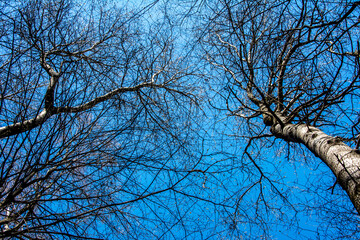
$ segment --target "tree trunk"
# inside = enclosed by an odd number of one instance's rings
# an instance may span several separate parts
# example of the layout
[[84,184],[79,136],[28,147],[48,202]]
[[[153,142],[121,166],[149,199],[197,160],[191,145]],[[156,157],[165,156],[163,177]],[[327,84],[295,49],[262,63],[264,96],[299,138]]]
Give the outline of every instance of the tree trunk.
[[282,126],[279,124],[274,124],[271,128],[271,132],[277,137],[281,138],[287,141],[302,143],[326,164],[336,176],[338,182],[347,193],[358,213],[360,214],[360,151],[351,148],[336,137],[331,137],[320,130],[314,127],[303,124],[293,125],[295,124],[286,124]]

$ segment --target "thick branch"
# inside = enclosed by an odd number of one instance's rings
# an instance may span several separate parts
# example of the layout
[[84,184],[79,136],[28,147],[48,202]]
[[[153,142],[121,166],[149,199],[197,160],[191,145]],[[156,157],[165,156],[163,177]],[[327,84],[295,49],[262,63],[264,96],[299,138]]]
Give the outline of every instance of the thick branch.
[[8,126],[0,127],[0,138],[3,138],[18,134],[24,132],[28,131],[44,123],[47,119],[51,117],[51,113],[50,113],[45,109],[39,113],[36,117],[31,119],[9,125]]
[[154,84],[150,82],[148,83],[143,83],[133,87],[122,87],[114,90],[106,94],[99,97],[97,97],[90,101],[86,103],[73,107],[58,107],[53,110],[57,113],[75,113],[85,111],[92,108],[98,104],[103,102],[121,93],[128,92],[132,92],[140,90],[141,88],[148,87],[154,87],[158,88],[165,87],[162,85]]
[[148,82],[150,83],[143,83],[133,87],[124,87],[116,89],[110,92],[81,105],[73,107],[53,107],[49,108],[45,104],[45,108],[35,117],[31,119],[9,125],[8,126],[0,127],[0,138],[4,138],[24,132],[28,131],[41,125],[52,116],[59,113],[75,113],[85,111],[92,108],[98,104],[108,100],[114,96],[121,93],[128,92],[132,92],[140,90],[142,88],[149,87],[164,88],[165,86]]

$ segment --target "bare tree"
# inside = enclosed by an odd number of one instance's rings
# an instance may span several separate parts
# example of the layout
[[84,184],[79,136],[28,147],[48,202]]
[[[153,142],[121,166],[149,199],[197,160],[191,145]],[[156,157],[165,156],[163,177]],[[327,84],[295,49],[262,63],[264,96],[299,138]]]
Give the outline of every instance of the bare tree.
[[[166,202],[174,198],[177,188],[192,172],[197,163],[186,150],[195,140],[191,138],[190,124],[195,102],[192,85],[185,84],[190,73],[184,63],[174,50],[173,36],[167,27],[160,23],[143,22],[141,15],[154,4],[149,2],[140,10],[109,4],[105,1],[39,0],[22,1],[0,1],[0,79],[1,83],[0,124],[0,167],[0,238],[37,239],[56,239],[60,236],[66,239],[104,239],[113,236],[136,239],[140,236],[160,237],[162,233],[143,225],[143,220],[148,220],[168,231],[174,226],[161,218],[161,214],[152,210],[154,206],[167,210]],[[179,172],[186,164],[188,171]]]
[[[359,89],[360,85],[359,74],[359,14],[360,2],[356,1],[277,1],[238,1],[224,0],[214,4],[208,2],[208,11],[212,12],[207,22],[208,26],[201,34],[203,45],[207,60],[214,66],[216,71],[221,72],[221,89],[217,89],[221,104],[212,103],[238,119],[244,119],[247,129],[242,125],[244,134],[249,138],[249,144],[245,148],[245,155],[262,175],[257,183],[246,189],[245,194],[255,185],[267,179],[260,161],[256,161],[256,156],[264,158],[261,147],[256,155],[251,148],[254,142],[260,139],[281,139],[291,146],[305,147],[328,166],[336,177],[336,181],[346,192],[357,212],[360,213],[360,199],[359,184],[360,174],[359,131]],[[330,189],[333,183],[329,183]]]

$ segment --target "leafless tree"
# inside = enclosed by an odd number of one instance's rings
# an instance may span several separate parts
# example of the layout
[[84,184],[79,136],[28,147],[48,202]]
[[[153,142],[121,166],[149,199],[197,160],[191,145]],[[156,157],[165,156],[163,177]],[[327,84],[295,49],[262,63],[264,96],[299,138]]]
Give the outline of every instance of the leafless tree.
[[[161,218],[161,213],[154,211],[154,206],[168,212],[167,200],[173,199],[185,178],[194,173],[197,162],[185,149],[196,143],[189,128],[195,107],[195,96],[193,85],[185,83],[192,73],[174,50],[174,39],[169,30],[160,22],[144,22],[142,16],[155,2],[148,1],[142,9],[133,9],[106,1],[31,0],[27,1],[0,1],[0,79],[1,83],[0,122],[0,167],[0,238],[37,239],[108,239],[115,235],[119,238],[158,237],[162,234],[159,229],[170,232],[174,225]],[[150,229],[142,223],[145,219],[158,228]]]
[[[220,75],[218,83],[221,87],[217,89],[217,102],[212,105],[221,108],[240,121],[243,135],[249,139],[243,156],[248,158],[254,167],[254,171],[259,173],[260,178],[244,190],[241,199],[252,189],[273,177],[266,174],[265,163],[257,159],[268,159],[263,153],[265,146],[254,142],[263,139],[279,139],[284,141],[291,147],[306,148],[328,166],[336,177],[336,181],[346,192],[356,211],[360,214],[360,196],[359,187],[360,171],[359,132],[359,89],[360,85],[359,74],[359,17],[360,1],[271,1],[266,0],[242,1],[223,0],[214,2],[207,1],[208,11],[205,15],[206,24],[199,32],[207,60]],[[329,191],[333,190],[334,182],[329,182]],[[274,191],[281,195],[281,189],[276,189],[273,183]],[[253,150],[256,144],[258,152]],[[286,197],[282,195],[285,202]]]

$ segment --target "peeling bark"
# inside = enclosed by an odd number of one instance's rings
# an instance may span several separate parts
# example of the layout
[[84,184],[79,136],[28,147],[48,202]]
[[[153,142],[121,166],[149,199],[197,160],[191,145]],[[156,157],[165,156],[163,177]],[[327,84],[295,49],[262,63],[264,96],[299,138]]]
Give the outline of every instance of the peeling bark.
[[360,151],[351,148],[339,139],[326,134],[319,129],[312,126],[308,126],[305,124],[300,124],[296,125],[287,123],[283,127],[279,124],[275,124],[271,127],[271,131],[276,137],[281,138],[287,141],[302,143],[326,164],[332,171],[336,177],[338,182],[347,193],[358,213],[360,214]]

